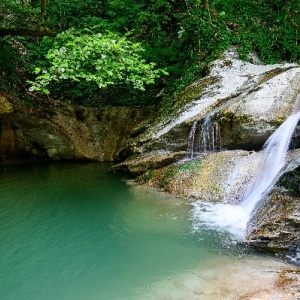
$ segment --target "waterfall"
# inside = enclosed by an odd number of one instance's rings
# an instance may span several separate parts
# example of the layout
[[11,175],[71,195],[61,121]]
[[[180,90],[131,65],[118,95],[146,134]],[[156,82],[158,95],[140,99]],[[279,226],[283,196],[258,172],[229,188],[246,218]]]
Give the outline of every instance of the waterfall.
[[194,149],[195,139],[196,131],[198,123],[198,121],[194,121],[196,122],[193,122],[189,135],[188,142],[187,153],[189,158],[193,158],[194,156]]
[[246,211],[249,215],[263,195],[268,189],[275,178],[285,163],[285,159],[291,140],[294,131],[296,126],[300,119],[300,112],[290,115],[286,120],[269,138],[266,142],[263,148],[261,155],[259,159],[258,166],[256,173],[252,181],[249,185],[243,197],[241,205]]
[[213,122],[213,121],[210,115],[204,119],[203,123],[199,122],[200,121],[195,121],[192,126],[189,134],[188,145],[187,153],[189,158],[192,158],[201,153],[212,152],[217,151],[220,147],[220,130],[219,126],[217,122]]
[[[294,131],[300,119],[300,112],[298,109],[298,112],[294,113],[285,120],[269,138],[266,142],[259,156],[257,163],[257,168],[253,178],[250,182],[245,192],[239,205],[205,203],[202,201],[197,201],[194,205],[192,216],[194,220],[194,229],[198,230],[199,226],[204,223],[210,226],[215,226],[219,228],[225,228],[230,232],[237,236],[244,238],[246,227],[251,215],[251,213],[255,207],[265,194],[267,193],[274,182],[275,177],[277,176],[284,165],[287,152],[289,148]],[[296,103],[300,102],[300,96],[298,96]]]
[[220,128],[218,122],[213,121],[213,117],[219,112],[223,110],[242,99],[252,91],[252,88],[246,88],[245,91],[234,96],[229,100],[224,103],[220,104],[217,108],[215,108],[207,115],[202,123],[199,121],[194,121],[191,128],[188,139],[187,156],[189,158],[194,158],[198,155],[202,153],[213,152],[220,150],[221,147],[220,142]]

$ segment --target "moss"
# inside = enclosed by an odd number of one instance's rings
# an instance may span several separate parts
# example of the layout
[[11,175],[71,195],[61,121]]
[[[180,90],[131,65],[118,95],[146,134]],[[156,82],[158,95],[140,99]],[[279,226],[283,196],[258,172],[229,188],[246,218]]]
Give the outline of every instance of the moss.
[[155,171],[154,170],[150,170],[141,175],[136,178],[136,182],[141,183],[139,184],[144,184],[151,180],[155,175]]
[[192,183],[188,182],[194,177],[193,174],[197,171],[198,173],[202,166],[202,160],[194,160],[190,161],[175,163],[166,167],[150,171],[147,172],[137,178],[137,182],[164,189],[168,191],[176,194],[178,189],[178,185],[184,186]]
[[230,112],[223,112],[216,118],[218,118],[220,122],[224,123],[229,122],[234,122],[238,124],[252,123],[253,121],[253,120],[250,116],[245,114],[246,115],[239,115],[237,116],[233,113],[235,112],[228,111]]
[[164,188],[171,182],[174,177],[176,173],[174,166],[169,166],[171,167],[166,168],[165,173],[164,171],[159,181],[159,186],[160,188]]
[[277,68],[273,69],[264,73],[263,76],[262,83],[263,83],[270,80],[271,79],[282,73],[287,71],[287,69],[280,68]]
[[175,169],[172,165],[170,166],[159,169],[151,170],[149,170],[136,178],[135,181],[141,184],[145,184],[150,186],[154,186],[160,188],[165,188],[171,181],[175,173]]
[[296,197],[300,197],[300,165],[299,167],[295,169],[284,174],[279,180],[277,184],[281,187],[285,188],[290,196]]
[[176,171],[179,172],[186,172],[191,171],[195,169],[198,169],[203,166],[201,165],[203,164],[202,160],[192,160],[194,161],[189,161],[182,163],[178,165],[177,164]]
[[175,99],[175,107],[177,108],[182,106],[192,101],[196,98],[200,98],[206,89],[207,88],[217,82],[219,79],[218,77],[214,77],[210,76],[212,77],[207,77],[192,84],[187,87],[184,91],[177,95]]
[[279,127],[285,120],[285,118],[278,118],[280,119],[273,120],[271,124],[272,125],[275,127]]

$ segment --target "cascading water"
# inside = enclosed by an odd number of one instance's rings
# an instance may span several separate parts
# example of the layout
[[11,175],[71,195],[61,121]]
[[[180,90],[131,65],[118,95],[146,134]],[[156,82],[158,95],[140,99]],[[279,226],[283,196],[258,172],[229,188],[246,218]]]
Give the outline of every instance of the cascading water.
[[198,123],[198,121],[195,121],[192,125],[189,135],[188,141],[187,154],[189,158],[193,158],[194,156],[194,151],[195,139],[196,131]]
[[[192,214],[192,218],[197,221],[194,224],[194,229],[197,230],[199,226],[204,223],[210,226],[222,227],[237,236],[244,237],[247,223],[249,221],[251,213],[255,207],[269,189],[271,186],[274,180],[284,165],[286,156],[291,140],[294,131],[300,119],[300,112],[297,112],[288,117],[284,123],[271,135],[265,144],[261,152],[257,162],[257,168],[253,178],[250,182],[239,205],[220,204],[204,203],[199,201],[194,204],[194,209]],[[300,96],[298,96],[296,103],[300,102]]]
[[221,147],[220,142],[220,128],[218,122],[214,121],[213,118],[218,112],[225,109],[234,103],[239,101],[249,94],[252,89],[248,87],[244,92],[237,95],[219,106],[211,111],[206,117],[202,123],[199,121],[194,121],[191,128],[188,139],[187,156],[190,160],[196,157],[201,153],[214,152],[220,150]]
[[265,144],[262,151],[260,159],[259,158],[258,168],[255,175],[256,175],[253,180],[248,187],[242,201],[241,205],[246,211],[249,215],[263,195],[268,189],[278,173],[284,165],[286,156],[290,143],[292,136],[296,126],[300,119],[300,111],[288,117],[284,123],[272,134]]
[[217,122],[213,122],[213,121],[210,115],[204,119],[203,123],[198,122],[200,121],[195,121],[192,126],[189,136],[187,153],[189,158],[193,158],[201,153],[212,152],[217,151],[220,147],[220,130],[219,126]]

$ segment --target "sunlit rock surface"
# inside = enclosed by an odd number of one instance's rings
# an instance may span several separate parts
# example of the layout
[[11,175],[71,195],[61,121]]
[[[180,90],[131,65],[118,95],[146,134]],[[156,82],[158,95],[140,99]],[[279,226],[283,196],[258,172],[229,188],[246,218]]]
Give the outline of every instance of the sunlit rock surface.
[[221,58],[211,63],[208,69],[207,76],[193,83],[180,93],[175,100],[175,107],[166,116],[159,119],[142,134],[131,143],[141,152],[164,150],[169,151],[179,151],[187,149],[188,136],[194,121],[203,121],[208,115],[220,124],[221,134],[221,148],[233,149],[258,150],[275,129],[291,114],[296,97],[300,91],[300,65],[287,63],[270,65],[256,64],[239,60],[235,49],[230,49]]
[[203,156],[193,160],[182,160],[163,168],[156,170],[150,170],[136,179],[146,185],[162,188],[172,194],[185,197],[189,197],[206,201],[238,204],[245,189],[246,183],[252,178],[255,167],[255,159],[258,154],[236,149],[235,151],[225,151],[203,155]]

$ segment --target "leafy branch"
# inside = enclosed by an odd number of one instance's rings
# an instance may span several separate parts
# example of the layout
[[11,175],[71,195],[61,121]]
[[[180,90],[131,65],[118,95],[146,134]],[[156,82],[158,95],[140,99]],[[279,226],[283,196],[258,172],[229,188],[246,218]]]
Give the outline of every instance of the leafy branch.
[[161,69],[156,69],[154,63],[148,63],[140,56],[143,49],[139,43],[134,43],[128,40],[126,36],[120,37],[112,32],[100,33],[94,33],[90,30],[86,29],[82,30],[69,29],[56,36],[52,47],[45,56],[49,65],[48,69],[37,65],[34,72],[37,76],[34,82],[30,81],[31,84],[30,91],[41,91],[45,93],[49,93],[48,87],[51,82],[69,80],[76,82],[83,80],[87,82],[93,82],[97,84],[99,88],[105,88],[110,85],[121,84],[130,84],[134,89],[145,90],[145,85],[154,83],[156,78],[163,74],[167,76],[167,72]]

